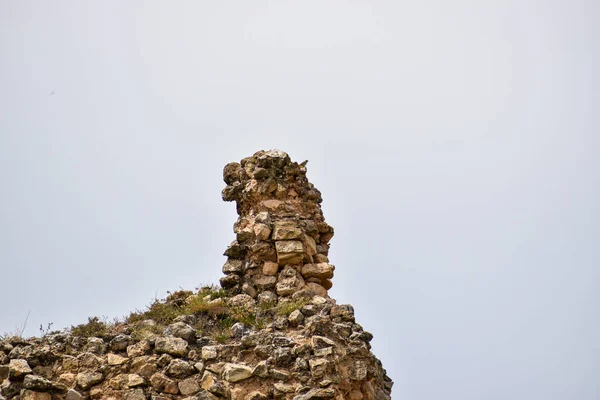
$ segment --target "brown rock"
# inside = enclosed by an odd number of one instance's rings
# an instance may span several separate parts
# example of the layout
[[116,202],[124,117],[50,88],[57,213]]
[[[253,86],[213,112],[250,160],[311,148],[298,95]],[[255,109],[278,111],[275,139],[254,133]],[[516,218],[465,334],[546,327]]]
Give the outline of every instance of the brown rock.
[[195,368],[188,362],[180,359],[173,359],[169,364],[166,369],[167,375],[178,378],[184,378],[191,375],[195,372]]
[[23,400],[51,400],[51,394],[46,392],[38,392],[27,389],[24,389],[21,394],[20,399]]
[[104,380],[102,373],[98,372],[82,372],[77,374],[76,379],[77,384],[81,389],[86,390],[99,383]]
[[79,367],[79,360],[75,357],[68,355],[63,355],[62,358],[62,366],[63,370],[67,371],[76,372]]
[[301,241],[286,240],[284,241],[277,241],[275,244],[277,255],[279,265],[292,264],[297,264],[302,262],[304,257],[304,247]]
[[127,355],[131,358],[140,356],[149,353],[151,349],[150,344],[145,340],[143,340],[127,347]]
[[303,231],[292,222],[283,221],[279,221],[275,223],[273,231],[272,240],[288,240],[301,239],[303,236]]
[[305,246],[307,254],[314,256],[317,254],[317,245],[315,239],[310,236],[305,234],[303,237],[303,242]]
[[323,279],[325,280],[321,280],[320,284],[327,290],[331,289],[333,285],[332,281],[329,279]]
[[316,263],[320,263],[324,262],[327,263],[329,262],[329,258],[326,255],[322,254],[316,254],[314,257],[314,259]]
[[107,357],[107,359],[108,365],[113,366],[122,365],[128,362],[129,359],[127,357],[123,357],[119,355],[115,354],[109,353]]
[[188,378],[178,383],[179,390],[183,396],[190,396],[195,394],[199,392],[201,388],[199,384],[196,379],[196,378],[191,377],[193,378]]
[[146,400],[146,397],[142,389],[134,389],[126,394],[124,398],[124,400]]
[[81,354],[77,357],[79,362],[79,366],[84,368],[91,369],[95,369],[99,367],[103,363],[103,359],[94,354],[90,352],[86,352]]
[[352,390],[349,395],[349,399],[352,400],[361,400],[363,399],[363,395],[360,391],[356,390]]
[[25,376],[32,373],[32,371],[26,359],[12,359],[9,363],[9,373],[8,375],[10,380],[16,381],[23,380]]
[[67,393],[65,399],[66,400],[82,400],[83,398],[83,397],[80,393],[73,389],[70,389]]
[[155,390],[159,392],[170,394],[179,394],[179,389],[177,383],[176,383],[165,375],[161,373],[155,373],[150,379],[150,383]]
[[272,276],[276,275],[279,269],[279,264],[276,263],[271,261],[266,261],[263,265],[262,271],[264,275]]
[[135,373],[145,378],[150,378],[157,370],[157,358],[154,354],[153,356],[141,356],[134,359],[131,365],[131,372]]
[[234,287],[238,285],[240,282],[240,277],[235,274],[231,274],[221,278],[220,281],[221,286],[225,289],[229,289]]
[[311,282],[310,281],[307,285],[308,289],[312,291],[315,294],[321,296],[327,296],[327,291],[324,287],[317,283]]
[[316,264],[305,264],[302,268],[302,275],[306,278],[317,278],[322,280],[325,279],[329,279],[333,277],[334,266],[327,263],[320,263]]
[[266,224],[258,223],[254,225],[254,233],[257,239],[263,241],[268,240],[271,234],[271,230]]
[[258,290],[263,291],[269,291],[274,289],[277,280],[275,276],[262,276],[257,278],[256,279],[255,277],[254,282]]
[[260,204],[262,207],[268,211],[273,212],[277,211],[281,206],[283,203],[282,201],[273,199],[268,199],[270,200],[263,200]]
[[223,369],[223,378],[229,382],[237,382],[248,378],[252,376],[252,369],[246,365],[227,363]]
[[57,379],[57,383],[64,385],[68,388],[72,388],[75,386],[76,380],[76,375],[73,373],[62,373]]
[[186,340],[176,337],[158,337],[155,342],[155,351],[160,354],[161,353],[165,353],[174,356],[180,357],[184,356],[187,352],[188,343]]

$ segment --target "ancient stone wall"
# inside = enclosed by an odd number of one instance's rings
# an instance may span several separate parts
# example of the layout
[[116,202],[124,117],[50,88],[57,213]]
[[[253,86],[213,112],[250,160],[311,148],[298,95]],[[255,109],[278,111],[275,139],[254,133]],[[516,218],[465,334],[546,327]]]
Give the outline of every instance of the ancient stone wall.
[[222,287],[234,293],[245,293],[262,301],[274,301],[279,296],[290,296],[308,291],[325,297],[331,287],[334,270],[328,259],[329,242],[333,235],[333,228],[326,223],[321,210],[321,194],[306,178],[306,166],[292,161],[286,153],[276,150],[256,152],[253,156],[225,165],[223,177],[227,186],[222,193],[224,201],[236,201],[239,217],[233,228],[237,238],[224,253],[229,258],[222,269],[226,276],[220,280]]
[[236,239],[226,251],[227,260],[223,268],[222,288],[204,287],[195,292],[184,290],[172,293],[163,301],[155,301],[146,310],[133,312],[123,320],[107,325],[91,317],[88,323],[60,332],[45,333],[42,338],[0,337],[0,400],[300,400],[390,400],[392,382],[371,350],[372,335],[356,322],[353,306],[339,304],[327,294],[334,269],[328,258],[329,243],[334,231],[324,220],[320,205],[322,194],[307,181],[305,165],[292,162],[287,154],[280,151],[260,151],[238,163],[229,163],[223,171],[227,186],[223,191],[223,200],[236,202],[239,218],[234,227]]

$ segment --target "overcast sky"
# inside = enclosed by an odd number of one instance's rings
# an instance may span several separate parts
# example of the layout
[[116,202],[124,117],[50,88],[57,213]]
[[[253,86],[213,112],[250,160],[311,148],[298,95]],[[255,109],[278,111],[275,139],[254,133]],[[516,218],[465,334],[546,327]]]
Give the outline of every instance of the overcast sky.
[[299,162],[308,159],[308,178],[323,192],[325,218],[336,230],[329,259],[337,266],[331,295],[341,303],[354,304],[359,323],[374,334],[373,349],[394,381],[393,399],[415,400],[600,399],[600,369],[600,189],[598,75],[599,4],[596,0],[380,1],[0,1],[0,332],[15,331],[30,311],[26,335],[38,335],[40,323],[58,329],[85,322],[88,316],[120,317],[171,291],[219,281],[225,248],[234,238],[235,205],[221,201],[222,167],[262,149],[281,148]]

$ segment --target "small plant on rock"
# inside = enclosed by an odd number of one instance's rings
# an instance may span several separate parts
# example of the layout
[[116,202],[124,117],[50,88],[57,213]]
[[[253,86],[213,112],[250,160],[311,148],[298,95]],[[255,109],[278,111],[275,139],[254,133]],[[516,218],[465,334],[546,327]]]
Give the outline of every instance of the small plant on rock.
[[74,336],[87,337],[103,337],[107,332],[107,324],[99,319],[98,317],[89,317],[87,323],[71,327],[71,332]]

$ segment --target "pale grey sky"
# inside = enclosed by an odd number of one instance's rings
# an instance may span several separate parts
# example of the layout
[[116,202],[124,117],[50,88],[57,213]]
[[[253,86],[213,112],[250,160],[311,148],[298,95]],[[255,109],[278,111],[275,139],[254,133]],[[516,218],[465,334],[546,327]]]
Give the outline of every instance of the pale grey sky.
[[88,316],[122,316],[170,290],[217,282],[236,216],[234,205],[220,200],[222,166],[263,149],[280,148],[298,162],[308,159],[308,176],[323,193],[325,217],[336,230],[329,259],[337,266],[331,296],[355,306],[359,322],[375,335],[374,350],[395,382],[393,398],[410,400],[457,399],[597,400],[600,396],[600,303],[598,113],[598,26],[598,1],[474,1],[50,1],[0,0],[0,301],[0,332],[13,330],[31,312],[27,334],[37,335],[39,324],[54,323],[54,329],[85,322]]

